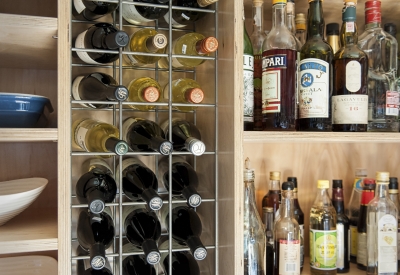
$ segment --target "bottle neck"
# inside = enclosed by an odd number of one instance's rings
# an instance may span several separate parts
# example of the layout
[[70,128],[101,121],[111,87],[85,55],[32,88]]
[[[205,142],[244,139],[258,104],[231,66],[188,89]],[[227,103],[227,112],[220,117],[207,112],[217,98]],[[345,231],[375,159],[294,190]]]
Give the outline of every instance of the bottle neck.
[[244,180],[245,186],[245,196],[244,200],[245,206],[249,207],[251,205],[256,205],[255,198],[255,193],[254,180]]
[[307,36],[308,38],[317,36],[318,37],[323,37],[324,35],[324,24],[325,26],[323,15],[323,11],[322,4],[321,0],[315,0],[311,2],[310,1],[309,10],[308,21],[307,32]]
[[293,211],[293,201],[294,195],[292,190],[285,190],[283,191],[282,192],[282,204],[280,212],[281,217],[291,218],[294,216]]
[[273,11],[272,28],[278,27],[286,27],[287,14],[286,11],[286,4],[280,3],[278,4],[273,5]]
[[263,30],[263,5],[261,4],[255,4],[257,5],[253,5],[253,33],[261,33]]
[[398,195],[398,190],[396,189],[389,189],[388,192],[388,194],[391,200],[397,205],[399,200]]
[[344,213],[343,190],[342,188],[333,188],[332,191],[332,203],[337,213],[338,214],[342,214]]
[[370,8],[365,11],[365,29],[377,28],[381,28],[381,12],[380,8]]
[[294,35],[296,34],[295,14],[295,4],[290,2],[288,3],[287,4],[287,26],[290,32]]
[[325,188],[318,188],[317,190],[317,194],[316,198],[315,203],[316,204],[320,206],[321,206],[321,203],[323,207],[327,206],[332,206],[332,203],[328,193],[328,190]]
[[346,14],[356,14],[355,8],[356,7],[352,5],[350,6],[346,6],[344,10],[344,18],[340,34],[341,43],[343,46],[347,46],[357,44],[358,40],[358,32],[357,25],[355,21],[355,19],[347,19]]
[[388,186],[389,182],[387,182],[377,181],[376,188],[375,198],[384,198],[388,196]]
[[279,191],[280,189],[280,181],[278,180],[270,180],[270,185],[269,190],[272,191]]

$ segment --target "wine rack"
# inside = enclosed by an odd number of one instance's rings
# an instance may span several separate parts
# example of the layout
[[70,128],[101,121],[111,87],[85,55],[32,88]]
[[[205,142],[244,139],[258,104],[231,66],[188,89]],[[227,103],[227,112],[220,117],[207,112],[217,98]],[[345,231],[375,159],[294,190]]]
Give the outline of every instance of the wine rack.
[[[149,76],[154,78],[162,85],[168,82],[169,102],[147,103],[134,102],[138,105],[152,105],[156,106],[155,110],[145,112],[126,108],[131,102],[107,102],[113,108],[105,109],[90,109],[82,107],[77,103],[105,103],[100,101],[70,100],[70,107],[71,113],[70,126],[75,116],[93,118],[112,124],[118,128],[122,137],[122,122],[128,116],[140,117],[152,120],[159,124],[165,120],[171,120],[174,115],[191,121],[198,126],[202,134],[202,139],[206,145],[206,152],[201,156],[196,157],[189,152],[172,152],[186,158],[199,174],[199,186],[198,191],[202,196],[202,204],[195,210],[200,215],[203,226],[203,232],[201,238],[207,250],[207,258],[198,262],[201,274],[218,274],[219,267],[218,252],[218,189],[218,87],[217,64],[218,52],[209,57],[202,57],[208,61],[193,70],[173,69],[170,63],[167,69],[159,68],[156,64],[144,67],[132,67],[125,62],[124,55],[129,54],[159,56],[172,58],[181,56],[172,54],[172,42],[174,38],[182,34],[195,31],[200,33],[218,38],[218,3],[212,5],[207,9],[198,9],[182,8],[170,5],[160,5],[108,0],[103,2],[118,2],[119,6],[112,16],[106,16],[92,22],[77,20],[72,17],[69,23],[69,38],[71,42],[70,59],[71,81],[79,74],[100,71],[112,75],[120,85],[127,85],[132,79],[142,76]],[[79,51],[97,51],[80,49],[74,47],[74,40],[78,34],[97,22],[106,22],[111,23],[117,28],[126,32],[130,35],[141,28],[153,28],[167,36],[168,40],[168,46],[165,54],[150,54],[135,52],[129,52],[122,48],[117,51],[105,51],[119,55],[119,59],[112,64],[102,65],[92,65],[84,64],[75,54]],[[144,254],[143,252],[123,253],[122,247],[126,240],[123,231],[122,208],[131,205],[145,204],[145,202],[134,202],[127,200],[122,192],[122,171],[116,171],[117,164],[122,162],[124,157],[137,156],[157,175],[157,165],[161,155],[155,152],[145,154],[129,151],[125,156],[118,156],[114,154],[108,161],[113,170],[114,174],[119,173],[118,192],[114,202],[106,204],[112,211],[116,232],[113,245],[106,252],[106,256],[110,262],[114,274],[122,274],[122,262],[124,257],[129,255]],[[173,9],[192,10],[207,13],[200,23],[183,29],[176,29],[161,20],[139,26],[130,24],[123,20],[122,15],[123,4],[168,8],[171,23]],[[76,250],[79,245],[76,238],[77,224],[77,219],[80,209],[87,208],[87,204],[81,204],[77,201],[74,188],[78,178],[83,173],[80,168],[84,160],[90,157],[113,155],[108,153],[85,152],[75,151],[71,146],[70,150],[71,160],[71,196],[70,201],[71,213],[70,244],[71,274],[76,274],[76,264],[78,260],[89,259],[89,256],[78,256]],[[173,111],[172,106],[194,106],[190,104],[182,104],[172,103],[171,84],[172,80],[181,77],[193,78],[203,86],[205,93],[205,103],[196,105],[198,109],[188,112]],[[173,204],[187,202],[172,197],[172,193],[159,188],[159,193],[163,199],[164,207],[168,207],[170,213]],[[160,250],[160,253],[171,253],[180,249],[172,249],[172,237],[164,228],[163,235],[168,235],[169,241],[169,250]],[[169,257],[169,274],[173,275],[172,270],[172,257]],[[168,140],[172,140],[172,129],[170,124]],[[169,155],[169,170],[171,170],[172,155]],[[170,229],[172,224],[172,214],[168,220]],[[157,274],[163,274],[161,268],[157,268]],[[169,181],[171,187],[172,177],[170,172]],[[73,8],[71,0],[70,8]]]

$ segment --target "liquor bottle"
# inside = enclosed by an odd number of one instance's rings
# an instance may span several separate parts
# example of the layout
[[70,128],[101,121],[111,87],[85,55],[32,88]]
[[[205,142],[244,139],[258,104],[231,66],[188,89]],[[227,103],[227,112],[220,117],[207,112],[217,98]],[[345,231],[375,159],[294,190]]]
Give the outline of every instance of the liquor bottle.
[[186,251],[175,251],[177,252],[172,252],[172,273],[169,273],[169,269],[170,265],[169,263],[170,259],[170,254],[165,253],[165,257],[163,254],[162,257],[161,264],[165,275],[174,274],[196,275],[200,275],[200,269],[198,264],[191,254]]
[[117,186],[115,181],[112,176],[112,172],[107,168],[108,164],[104,160],[100,159],[95,159],[93,158],[88,160],[91,162],[91,169],[82,175],[81,175],[76,184],[76,197],[80,203],[88,204],[88,207],[91,212],[95,214],[101,213],[105,207],[105,203],[111,203],[114,199],[116,195],[117,190]]
[[262,46],[266,36],[263,30],[263,0],[252,0],[253,22],[253,30],[250,36],[251,43],[253,47],[254,61],[254,79],[253,83],[254,89],[254,126],[253,131],[259,131],[263,130],[262,105]]
[[293,182],[284,182],[282,185],[282,204],[280,217],[276,220],[274,228],[275,259],[274,270],[274,274],[280,274],[284,275],[295,274],[300,274],[300,263],[301,259],[300,254],[300,229],[298,223],[294,217],[293,208],[293,194],[294,186]]
[[[397,28],[395,24],[393,23],[387,23],[385,24],[384,25],[384,31],[389,34],[398,41],[397,40],[396,38],[397,32]],[[383,67],[384,65],[384,71],[389,71],[390,69],[390,64],[391,62],[390,57],[391,59],[390,52],[390,43],[387,44],[389,50],[385,50],[384,53],[384,58],[383,63],[384,61]],[[397,77],[398,73],[397,71],[396,77]],[[397,68],[395,69],[397,70]]]
[[307,40],[300,52],[299,77],[299,114],[296,123],[296,129],[300,131],[331,131],[332,126],[331,107],[332,83],[332,69],[333,51],[329,44],[324,39],[324,31],[325,27],[322,4],[322,0],[313,0],[309,2],[309,10],[307,30]]
[[114,223],[111,217],[110,210],[111,209],[107,208],[101,213],[97,214],[92,213],[87,210],[82,210],[80,213],[77,226],[77,237],[79,244],[85,251],[90,253],[90,264],[92,268],[98,270],[103,268],[106,264],[105,250],[109,248],[113,242],[115,231],[114,227]]
[[[328,191],[329,187],[329,180],[318,180],[317,189],[317,195],[310,211],[310,222],[309,226],[310,234],[310,270],[312,275],[331,274],[336,274],[337,270],[336,262],[337,258],[337,242],[336,219],[336,212],[329,197]],[[328,251],[324,251],[325,248]]]
[[133,109],[144,111],[152,110],[155,109],[155,105],[150,105],[152,103],[161,101],[160,100],[161,87],[156,80],[150,77],[141,77],[132,80],[128,85],[129,95],[129,101],[134,102],[146,102],[151,103],[148,105],[129,104],[128,106]]
[[169,169],[169,159],[170,158],[166,157],[160,160],[158,168],[158,178],[164,185],[167,190],[172,192],[173,197],[182,197],[186,199],[189,206],[194,207],[198,207],[201,203],[201,197],[198,193],[197,190],[199,182],[198,177],[196,172],[190,164],[181,156],[173,155],[172,158],[171,168],[172,176],[171,187],[169,181],[170,170]]
[[296,28],[296,35],[295,35],[300,42],[302,47],[305,44],[306,40],[306,18],[304,14],[302,13],[298,13],[295,18]]
[[119,155],[123,155],[127,153],[129,148],[126,142],[119,139],[119,130],[114,126],[110,124],[87,118],[75,120],[72,126],[72,139],[73,147],[77,149],[84,150],[88,152],[113,152]]
[[244,230],[244,248],[243,246],[244,254],[244,274],[249,275],[266,275],[265,263],[264,259],[266,244],[265,230],[261,219],[258,213],[255,198],[255,189],[254,185],[255,175],[254,169],[250,169],[250,159],[246,157],[244,173],[244,206],[243,210]]
[[398,243],[397,248],[397,253],[398,267],[400,267],[400,245],[399,247],[400,241],[400,211],[399,195],[398,186],[398,181],[397,177],[390,177],[389,180],[389,192],[388,190],[389,198],[392,200],[396,207],[398,211],[398,215],[397,219],[398,221],[397,234],[397,239]]
[[360,213],[359,214],[360,208],[361,197],[362,191],[362,185],[363,179],[367,177],[367,170],[364,168],[357,168],[355,171],[355,179],[353,185],[353,187],[348,206],[345,210],[345,215],[349,218],[350,222],[350,261],[353,263],[357,263],[357,235],[358,237],[357,229]]
[[300,272],[302,272],[304,264],[304,214],[299,204],[298,197],[298,193],[297,178],[295,177],[288,177],[287,180],[289,182],[293,182],[294,186],[293,195],[293,210],[294,216],[297,221],[299,225],[301,241],[300,246]]
[[375,179],[364,178],[363,183],[363,187],[361,200],[359,214],[359,221],[357,227],[357,254],[356,260],[358,269],[365,270],[367,269],[367,221],[366,223],[367,217],[367,207],[370,201],[374,198],[375,194],[375,189],[376,185],[375,183]]
[[[192,33],[187,33],[179,37],[172,42],[172,55],[184,55],[200,57],[207,57],[218,49],[218,40],[214,37],[206,37],[200,33],[190,32]],[[170,60],[166,57],[164,57],[159,60],[159,66],[162,68],[169,68],[169,62],[171,62],[172,67],[175,68],[190,69],[200,65],[206,61],[206,59],[198,58],[194,58],[172,57],[172,60]]]
[[123,259],[122,266],[122,275],[128,275],[132,274],[139,275],[158,275],[154,266],[148,263],[144,255],[130,255]]
[[[204,17],[206,14],[205,12],[201,12],[190,10],[180,10],[173,9],[171,17],[172,17],[171,23],[172,27],[177,28],[184,28],[196,21]],[[172,6],[176,6],[184,8],[198,8],[196,9],[208,8],[212,4],[219,0],[172,0]],[[164,16],[165,21],[169,24],[170,22],[170,15],[168,11]]]
[[273,274],[274,270],[274,240],[273,235],[275,215],[274,216],[273,208],[267,207],[263,207],[263,222],[265,227],[266,245],[266,274]]
[[296,108],[296,65],[297,55],[296,51],[297,47],[296,40],[286,25],[287,14],[286,13],[286,0],[274,0],[272,9],[273,13],[272,28],[263,44],[263,51],[262,100],[263,105],[262,110],[263,114],[264,130],[295,130]]
[[[204,93],[199,83],[192,79],[186,78],[182,78],[173,80],[171,84],[172,88],[172,103],[179,103],[188,104],[188,106],[172,106],[172,109],[180,111],[191,111],[195,109],[197,104],[201,103],[204,98]],[[164,86],[163,92],[164,100],[169,102],[169,83]]]
[[157,264],[160,260],[160,253],[157,246],[157,243],[161,235],[161,225],[159,221],[155,212],[147,210],[144,205],[136,205],[132,206],[124,206],[123,212],[124,230],[127,239],[135,248],[143,250],[147,263],[153,265]]
[[398,270],[397,259],[397,244],[398,210],[396,206],[388,196],[389,174],[388,172],[376,172],[376,189],[375,196],[368,205],[367,210],[367,274],[397,275]]
[[[369,106],[368,113],[368,131],[395,132],[399,132],[399,123],[398,118],[399,112],[398,107],[399,99],[399,95],[396,90],[395,83],[397,64],[397,59],[396,57],[398,46],[396,39],[382,30],[381,25],[381,2],[376,0],[370,0],[365,2],[365,31],[359,36],[358,43],[359,47],[367,54],[369,62],[368,83]],[[387,64],[388,70],[385,70],[384,62],[385,56],[385,51],[390,57],[390,64]]]
[[124,193],[130,200],[135,201],[139,201],[143,200],[147,203],[148,207],[152,210],[160,210],[163,204],[161,197],[157,194],[158,186],[158,181],[156,176],[151,169],[150,169],[141,161],[135,157],[131,157],[123,160],[122,163],[119,163],[116,170],[117,171],[116,176],[117,182],[119,182],[119,172],[122,168],[122,188]]
[[113,12],[117,9],[119,4],[118,3],[100,2],[96,1],[74,0],[73,3],[73,7],[72,12],[76,20],[77,19],[81,19],[91,21],[93,21]]
[[335,55],[332,63],[334,68],[333,77],[332,110],[332,131],[347,132],[363,132],[367,131],[368,117],[368,85],[367,81],[368,75],[368,59],[365,53],[361,51],[357,44],[358,35],[356,21],[356,2],[346,2],[342,15],[343,23],[341,28],[340,37],[342,46]]
[[164,155],[168,155],[172,153],[173,149],[172,143],[165,139],[165,135],[161,128],[154,122],[146,119],[130,117],[125,120],[123,124],[123,138],[135,152],[158,152]]
[[326,25],[326,32],[327,40],[328,44],[332,47],[333,53],[334,55],[340,49],[340,45],[339,40],[340,40],[339,33],[339,24],[337,23],[330,23]]
[[[193,155],[198,156],[202,155],[205,151],[206,148],[204,143],[201,140],[201,135],[199,129],[192,123],[186,120],[176,117],[171,120],[172,137],[173,149],[176,151],[190,151]],[[169,126],[170,124],[168,119],[160,125],[163,130],[167,138],[169,136]]]
[[243,10],[243,35],[244,33],[243,42],[244,42],[243,49],[243,80],[244,84],[243,95],[243,107],[244,115],[243,119],[244,123],[244,131],[252,131],[254,128],[254,66],[254,60],[253,47],[245,26],[244,7]]
[[[167,37],[163,34],[159,33],[154,29],[146,28],[142,28],[132,34],[128,45],[126,48],[127,51],[144,53],[153,54],[161,54],[165,53],[166,48],[167,44]],[[130,65],[135,66],[143,66],[149,64],[154,64],[162,57],[158,56],[148,55],[126,54],[125,59]]]
[[[72,96],[74,100],[82,100],[105,101],[124,101],[128,98],[129,94],[128,89],[122,85],[118,85],[117,81],[111,76],[107,74],[99,72],[95,72],[84,75],[77,76],[74,80],[72,84]],[[113,105],[105,103],[104,104],[80,103],[83,107],[95,108],[99,109],[108,108]]]
[[342,180],[333,180],[332,185],[332,202],[337,214],[337,221],[336,225],[337,235],[337,259],[336,263],[337,269],[337,273],[348,273],[350,269],[349,249],[349,221],[348,217],[344,214],[344,200]]
[[129,23],[139,25],[153,21],[161,18],[165,15],[169,8],[162,8],[150,6],[145,6],[133,5],[136,3],[143,3],[163,5],[168,5],[170,0],[130,0],[127,2],[132,2],[134,4],[123,3],[122,6],[122,15],[125,20]]
[[276,219],[279,215],[279,209],[281,202],[280,180],[280,178],[281,172],[273,171],[270,174],[269,192],[263,197],[262,203],[262,207],[270,207],[272,208]]
[[[101,51],[108,50],[115,50],[124,47],[128,44],[129,38],[126,32],[117,30],[112,24],[106,23],[96,23],[87,30],[83,32],[78,35],[75,41],[75,47],[80,49],[101,50]],[[78,57],[84,62],[88,64],[92,64],[96,65],[105,63],[109,63],[115,61],[119,58],[119,54],[114,53],[100,52],[94,52],[76,51]]]
[[289,30],[295,38],[297,46],[297,51],[300,51],[302,45],[298,38],[296,37],[296,33],[295,14],[295,0],[287,0],[287,18],[286,23]]

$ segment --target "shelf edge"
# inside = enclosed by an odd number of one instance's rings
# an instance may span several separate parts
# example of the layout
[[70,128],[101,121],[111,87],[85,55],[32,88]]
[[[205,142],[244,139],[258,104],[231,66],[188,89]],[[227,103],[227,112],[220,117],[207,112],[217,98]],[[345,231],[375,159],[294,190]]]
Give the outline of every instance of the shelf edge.
[[2,128],[0,131],[0,142],[35,142],[48,141],[52,141],[56,142],[58,139],[58,128]]

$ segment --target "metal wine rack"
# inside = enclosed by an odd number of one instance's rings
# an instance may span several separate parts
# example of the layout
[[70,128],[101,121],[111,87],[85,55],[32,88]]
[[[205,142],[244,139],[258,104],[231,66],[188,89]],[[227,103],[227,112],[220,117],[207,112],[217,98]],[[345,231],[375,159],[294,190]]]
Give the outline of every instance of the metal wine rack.
[[[142,67],[129,66],[124,64],[124,55],[128,54],[170,57],[200,58],[172,54],[172,45],[173,37],[177,34],[182,34],[195,31],[218,38],[218,3],[213,4],[207,9],[200,9],[172,6],[172,1],[167,5],[162,5],[139,3],[129,1],[103,0],[101,2],[120,3],[117,11],[111,16],[107,16],[91,22],[71,19],[69,26],[70,41],[72,41],[71,54],[71,83],[75,76],[84,73],[99,71],[107,72],[117,80],[120,85],[127,84],[138,75],[143,76],[150,74],[158,81],[163,79],[168,83],[169,101],[161,103],[150,103],[134,102],[133,105],[152,105],[156,106],[155,110],[145,112],[126,108],[131,102],[107,102],[113,108],[103,109],[90,109],[82,107],[76,103],[106,103],[101,101],[95,101],[71,100],[71,114],[84,113],[93,118],[106,118],[119,129],[121,137],[123,118],[129,115],[148,118],[159,124],[162,116],[171,121],[173,115],[182,116],[196,124],[201,121],[202,138],[207,148],[206,152],[200,157],[195,157],[189,152],[173,152],[173,155],[181,155],[191,159],[192,166],[201,174],[207,175],[204,181],[208,181],[208,186],[201,188],[203,178],[199,177],[199,192],[202,196],[202,204],[195,210],[202,215],[203,233],[201,238],[208,252],[206,259],[198,263],[202,274],[218,274],[219,265],[218,260],[218,144],[218,114],[217,110],[218,102],[217,51],[213,56],[201,58],[208,60],[197,68],[192,70],[173,69],[170,62],[168,69],[158,68],[157,63],[152,66]],[[141,28],[153,28],[166,34],[169,42],[165,54],[152,54],[126,51],[122,48],[114,51],[79,49],[74,47],[74,40],[77,35],[96,22],[107,22],[130,34]],[[176,29],[161,20],[141,26],[133,25],[125,22],[122,17],[123,4],[164,8],[169,10],[169,22],[172,22],[172,10],[192,10],[208,14],[197,23],[182,29]],[[82,173],[80,167],[83,161],[91,156],[98,156],[113,155],[111,164],[114,174],[119,173],[118,189],[122,190],[122,169],[116,172],[116,164],[122,162],[124,156],[120,156],[110,153],[103,153],[74,151],[71,145],[71,227],[71,274],[76,274],[76,264],[78,260],[89,259],[89,256],[78,256],[75,251],[78,245],[76,234],[76,224],[80,208],[87,208],[87,204],[81,204],[77,201],[74,188],[77,180]],[[210,81],[208,89],[205,93],[205,97],[209,102],[202,104],[197,104],[198,108],[194,111],[186,112],[173,111],[172,106],[194,106],[190,104],[172,103],[172,81],[178,74],[197,80],[200,71],[202,81],[200,85]],[[122,216],[122,206],[145,204],[145,202],[133,202],[124,200],[124,194],[119,190],[113,203],[106,203],[112,210],[116,231],[113,245],[106,252],[106,256],[110,262],[114,274],[122,274],[122,265],[123,257],[142,253],[123,253],[124,234]],[[78,51],[115,53],[119,55],[119,59],[112,64],[100,65],[93,65],[85,64],[75,56]],[[143,160],[147,160],[151,169],[158,176],[158,161],[160,156],[159,152],[144,153],[129,151],[125,156],[138,156]],[[172,199],[172,192],[160,192],[164,203],[164,207],[168,207],[171,213],[173,203],[185,203],[186,200]],[[159,251],[170,254],[174,251],[189,250],[189,248],[179,249],[172,249],[172,237],[169,233],[169,249]],[[173,275],[172,270],[172,257],[169,257],[169,274]],[[168,140],[172,141],[172,128],[170,123]],[[172,155],[169,155],[169,171],[172,166]],[[169,173],[169,186],[172,186],[172,173]],[[172,228],[172,216],[169,215],[169,228]],[[162,274],[161,269],[157,268],[157,274]],[[73,1],[69,1],[72,10]],[[204,239],[205,231],[208,237]]]

